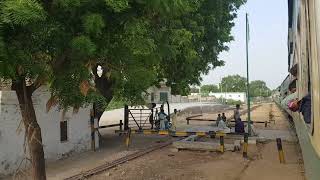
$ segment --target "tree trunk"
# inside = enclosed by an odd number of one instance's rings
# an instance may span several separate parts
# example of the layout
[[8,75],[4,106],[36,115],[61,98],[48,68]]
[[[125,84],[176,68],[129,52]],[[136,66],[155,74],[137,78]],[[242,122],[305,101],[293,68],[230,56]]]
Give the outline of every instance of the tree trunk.
[[37,122],[35,111],[31,96],[32,96],[32,91],[26,85],[24,78],[20,78],[23,80],[18,81],[13,84],[14,89],[16,92],[21,110],[22,118],[25,128],[27,139],[28,148],[31,160],[32,168],[32,174],[34,180],[46,180],[45,161],[44,157],[44,153],[42,143],[41,130],[39,125]]

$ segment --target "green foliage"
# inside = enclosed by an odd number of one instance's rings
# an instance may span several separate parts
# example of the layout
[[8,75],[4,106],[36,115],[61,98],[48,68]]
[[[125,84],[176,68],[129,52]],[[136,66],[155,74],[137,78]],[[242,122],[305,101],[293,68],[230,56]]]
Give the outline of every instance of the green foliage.
[[81,5],[91,0],[56,0],[54,1],[53,1],[55,5],[61,8],[65,9],[69,9],[71,10],[73,8],[77,8],[81,7]]
[[126,103],[123,101],[119,99],[115,98],[113,98],[108,105],[106,109],[108,111],[116,109],[123,108]]
[[271,95],[271,91],[267,86],[265,82],[260,80],[255,80],[257,81],[252,81],[250,84],[250,96],[253,97],[267,97]]
[[[246,78],[238,75],[231,75],[233,76],[228,76],[223,78],[221,83],[223,92],[224,91],[233,92],[246,92],[247,89],[246,84]],[[258,96],[266,97],[270,96],[271,92],[271,90],[267,87],[265,82],[260,80],[258,80],[250,82],[250,97],[260,97]]]
[[103,28],[105,28],[105,23],[103,18],[102,15],[98,14],[90,14],[86,16],[85,16],[83,21],[83,25],[87,33],[92,35],[95,36],[101,35],[103,31]]
[[222,78],[222,80],[220,85],[222,89],[223,92],[246,92],[246,78],[239,75],[232,75]]
[[234,106],[238,104],[242,104],[242,102],[238,100],[237,101],[235,100],[229,99],[225,101],[227,105],[233,105]]
[[128,0],[105,0],[107,5],[111,7],[115,12],[120,12],[130,7],[129,4]]
[[31,23],[35,23],[39,21],[43,21],[46,18],[44,9],[38,1],[34,0],[6,0],[1,3],[1,22],[10,24],[15,25],[19,25],[24,26]]
[[[132,104],[143,102],[141,95],[149,86],[156,85],[163,79],[167,79],[167,85],[172,87],[172,94],[189,94],[191,85],[199,85],[201,81],[201,75],[218,66],[224,65],[223,61],[218,59],[219,53],[228,49],[226,43],[233,39],[230,33],[237,10],[244,0],[213,1],[207,0],[56,0],[51,3],[45,1],[41,3],[35,0],[3,0],[1,4],[0,32],[0,49],[1,77],[15,79],[20,76],[31,77],[35,80],[42,79],[44,84],[49,85],[53,95],[57,96],[62,106],[80,106],[87,103],[92,98],[97,100],[96,96],[110,90],[110,95]],[[101,64],[107,72],[103,76],[109,83],[105,91],[97,92],[95,96],[80,94],[80,84],[86,81],[91,81],[90,71],[97,63]],[[17,74],[17,68],[23,69],[22,74]]]
[[75,37],[71,42],[71,47],[74,51],[77,56],[92,56],[94,53],[96,49],[96,47],[94,43],[89,39],[91,38],[81,35],[83,36]]
[[210,85],[205,85],[201,86],[201,93],[206,93],[215,92],[219,92],[219,89],[217,85],[212,84]]

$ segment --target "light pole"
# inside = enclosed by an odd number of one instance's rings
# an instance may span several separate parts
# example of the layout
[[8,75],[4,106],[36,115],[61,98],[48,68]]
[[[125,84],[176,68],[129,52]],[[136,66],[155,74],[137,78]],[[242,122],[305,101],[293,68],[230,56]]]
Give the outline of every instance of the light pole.
[[249,75],[249,52],[248,48],[249,50],[248,44],[249,46],[249,26],[248,17],[248,13],[246,13],[246,55],[247,71],[247,100],[248,114],[247,112],[248,116],[248,132],[250,136],[251,134],[251,125],[250,108],[250,92]]

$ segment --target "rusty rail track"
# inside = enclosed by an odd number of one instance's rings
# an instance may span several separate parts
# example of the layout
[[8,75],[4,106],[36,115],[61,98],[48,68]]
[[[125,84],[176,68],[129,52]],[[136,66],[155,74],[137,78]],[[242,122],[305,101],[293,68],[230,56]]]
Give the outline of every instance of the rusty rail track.
[[63,179],[66,180],[82,180],[110,169],[115,167],[119,165],[135,159],[145,155],[152,152],[160,149],[170,145],[171,144],[177,140],[170,140],[170,141],[159,144],[152,146],[149,148],[144,149],[137,152],[123,157],[111,162],[107,162],[104,164],[97,167],[80,173],[70,177]]

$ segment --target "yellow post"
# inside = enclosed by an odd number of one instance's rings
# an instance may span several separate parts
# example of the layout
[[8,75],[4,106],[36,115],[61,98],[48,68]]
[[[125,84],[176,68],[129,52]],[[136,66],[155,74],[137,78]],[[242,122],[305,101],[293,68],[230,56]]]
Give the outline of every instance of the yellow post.
[[276,140],[277,144],[277,147],[279,155],[279,160],[281,164],[284,164],[285,162],[284,151],[283,150],[281,138],[277,138]]
[[129,128],[127,132],[126,141],[125,141],[127,149],[128,147],[129,149],[131,135],[131,129]]
[[224,153],[225,150],[224,147],[225,149],[224,144],[224,136],[220,136],[220,152],[223,153]]
[[248,133],[245,133],[244,136],[243,151],[243,157],[246,158],[248,157]]

